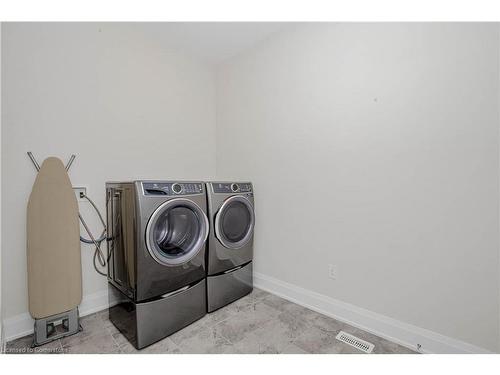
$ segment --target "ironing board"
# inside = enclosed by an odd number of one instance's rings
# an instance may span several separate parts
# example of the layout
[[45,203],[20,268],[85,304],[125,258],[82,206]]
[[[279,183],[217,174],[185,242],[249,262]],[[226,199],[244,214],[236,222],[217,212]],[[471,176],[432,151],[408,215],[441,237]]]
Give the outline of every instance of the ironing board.
[[82,295],[81,256],[79,237],[78,206],[67,171],[60,159],[51,156],[43,162],[35,180],[29,200],[27,211],[27,258],[28,280],[29,312],[34,319],[41,319],[74,309],[81,303]]

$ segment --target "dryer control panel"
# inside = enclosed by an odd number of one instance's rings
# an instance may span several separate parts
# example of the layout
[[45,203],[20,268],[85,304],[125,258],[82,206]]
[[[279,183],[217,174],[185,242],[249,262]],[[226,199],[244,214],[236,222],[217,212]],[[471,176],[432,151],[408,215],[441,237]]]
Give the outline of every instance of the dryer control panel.
[[252,184],[248,182],[246,183],[235,183],[226,182],[222,183],[212,183],[212,185],[214,193],[247,193],[252,192]]
[[203,183],[199,182],[142,182],[143,191],[144,195],[150,196],[169,195],[187,195],[200,194],[204,192],[203,187]]

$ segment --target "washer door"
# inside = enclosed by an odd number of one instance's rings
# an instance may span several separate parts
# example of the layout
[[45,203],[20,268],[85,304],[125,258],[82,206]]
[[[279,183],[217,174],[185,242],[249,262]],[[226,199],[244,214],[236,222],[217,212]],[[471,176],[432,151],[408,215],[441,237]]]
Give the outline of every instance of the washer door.
[[187,262],[197,255],[202,248],[206,240],[209,229],[209,225],[207,217],[201,208],[195,203],[189,200],[181,198],[177,198],[164,203],[157,208],[151,217],[147,225],[146,232],[146,242],[147,248],[151,256],[158,262],[164,265],[179,265]]
[[215,234],[219,241],[226,247],[232,249],[237,249],[242,247],[249,242],[253,234],[255,218],[253,206],[249,200],[243,196],[233,196],[225,200],[215,218]]

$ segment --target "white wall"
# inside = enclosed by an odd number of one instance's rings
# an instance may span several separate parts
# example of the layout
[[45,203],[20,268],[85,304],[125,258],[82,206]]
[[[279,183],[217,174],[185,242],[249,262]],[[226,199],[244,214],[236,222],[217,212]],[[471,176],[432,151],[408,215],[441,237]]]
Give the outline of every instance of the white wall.
[[[130,25],[92,24],[4,24],[2,31],[2,174],[3,272],[5,317],[12,318],[27,311],[25,239],[25,218],[27,202],[36,173],[25,151],[32,151],[40,161],[53,154],[67,161],[71,153],[78,155],[69,173],[74,186],[87,186],[89,195],[104,210],[104,181],[147,178],[166,179],[211,179],[215,173],[215,92],[213,71],[204,65],[155,44]],[[106,279],[93,271],[91,246],[82,246],[84,298],[106,290]],[[95,215],[87,204],[80,209],[96,232],[100,229]]]
[[[227,62],[217,72],[217,179],[253,180],[256,193],[255,272],[383,315],[494,351],[499,350],[499,193],[498,96],[499,86],[499,30],[496,24],[318,24],[293,27],[244,54]],[[336,281],[328,278],[328,263],[338,268]]]

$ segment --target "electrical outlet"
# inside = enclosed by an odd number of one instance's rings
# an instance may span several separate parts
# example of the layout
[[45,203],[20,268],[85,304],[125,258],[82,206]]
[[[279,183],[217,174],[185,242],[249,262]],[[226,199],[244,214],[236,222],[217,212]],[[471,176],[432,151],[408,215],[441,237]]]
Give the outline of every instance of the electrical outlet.
[[328,277],[331,279],[336,280],[338,275],[338,273],[337,266],[333,265],[334,264],[329,264],[328,267]]
[[86,194],[87,188],[85,187],[73,187],[77,200],[77,201],[82,202],[86,202],[86,199],[83,197],[87,195]]

